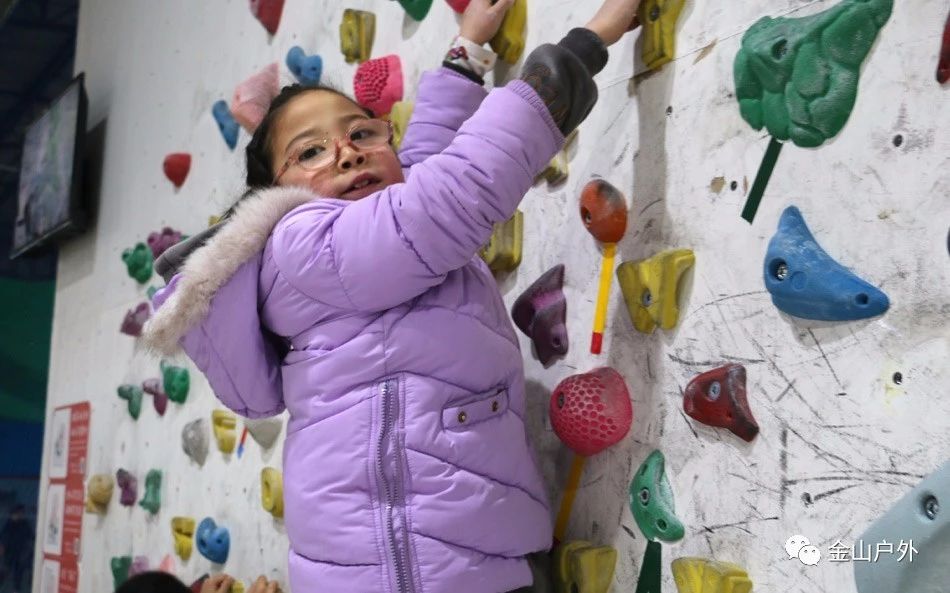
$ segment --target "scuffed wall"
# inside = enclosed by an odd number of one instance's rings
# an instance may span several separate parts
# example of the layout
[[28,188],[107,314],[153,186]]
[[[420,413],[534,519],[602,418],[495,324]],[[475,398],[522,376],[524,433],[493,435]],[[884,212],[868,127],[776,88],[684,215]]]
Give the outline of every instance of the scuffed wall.
[[[580,131],[565,186],[538,185],[525,199],[525,257],[518,271],[499,280],[507,303],[556,262],[565,264],[571,350],[565,359],[546,370],[530,356],[530,344],[522,335],[533,437],[555,504],[569,467],[569,456],[545,421],[549,392],[565,376],[608,363],[625,376],[633,397],[635,421],[627,440],[587,462],[568,536],[616,546],[619,554],[613,592],[634,590],[645,543],[628,508],[627,488],[634,471],[654,447],[662,449],[687,537],[664,550],[664,590],[674,590],[668,561],[684,555],[710,556],[745,566],[759,591],[854,591],[851,563],[808,565],[787,558],[783,543],[791,534],[804,533],[824,553],[837,540],[853,544],[871,521],[950,455],[947,433],[950,294],[947,227],[950,222],[950,143],[943,131],[950,119],[948,94],[933,78],[947,6],[936,0],[903,0],[865,63],[855,112],[839,136],[818,150],[785,147],[753,226],[738,216],[769,139],[739,118],[731,67],[743,32],[763,15],[806,15],[833,4],[822,0],[759,0],[725,3],[688,1],[681,18],[676,61],[657,73],[642,75],[635,35],[612,48],[610,65],[597,77],[601,100]],[[409,98],[421,72],[438,64],[456,29],[455,15],[439,0],[422,24],[407,18],[397,3],[384,0],[287,0],[279,30],[271,39],[242,1],[166,2],[86,0],[81,4],[76,69],[87,74],[91,125],[107,119],[100,211],[94,231],[64,247],[60,257],[47,408],[90,399],[93,411],[87,474],[164,470],[163,506],[157,517],[118,505],[117,493],[106,516],[85,515],[80,592],[111,591],[110,556],[147,554],[153,566],[173,550],[169,521],[174,515],[211,516],[231,529],[232,547],[226,570],[246,580],[261,572],[286,582],[285,528],[259,507],[259,472],[264,465],[280,466],[281,444],[266,452],[250,440],[244,458],[226,458],[214,448],[201,469],[181,452],[180,429],[193,418],[209,418],[217,400],[196,372],[188,402],[159,418],[147,398],[139,421],[132,421],[114,389],[158,375],[158,363],[136,351],[134,340],[117,332],[125,311],[142,300],[145,291],[125,274],[120,252],[166,224],[193,235],[234,200],[242,188],[244,131],[234,152],[228,150],[210,113],[214,100],[229,99],[235,84],[273,60],[281,63],[283,83],[292,81],[282,61],[293,44],[324,56],[324,81],[350,92],[354,67],[343,62],[336,32],[345,6],[373,10],[379,18],[373,56],[400,53]],[[631,220],[617,262],[641,259],[668,248],[692,248],[697,263],[684,282],[679,326],[647,336],[633,330],[615,281],[602,356],[587,354],[600,262],[599,248],[580,224],[577,202],[581,186],[598,173],[626,192]],[[785,206],[800,207],[819,243],[839,261],[885,291],[893,302],[886,316],[862,322],[805,324],[775,310],[761,280],[764,252]],[[682,391],[694,375],[731,361],[746,365],[750,402],[762,431],[751,445],[688,419],[682,412]],[[594,13],[596,1],[530,0],[528,48],[559,37]],[[190,176],[177,192],[161,174],[163,155],[179,150],[193,154]],[[187,582],[212,568],[197,552],[177,569]],[[517,68],[500,67],[495,80],[515,76]]]

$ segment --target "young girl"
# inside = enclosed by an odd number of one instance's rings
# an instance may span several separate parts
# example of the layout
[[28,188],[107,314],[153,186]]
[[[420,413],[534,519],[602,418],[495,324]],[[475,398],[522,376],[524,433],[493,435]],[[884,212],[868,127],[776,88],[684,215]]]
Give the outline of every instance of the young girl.
[[475,253],[489,238],[494,224],[510,217],[536,177],[592,108],[597,94],[592,78],[607,62],[607,48],[631,27],[639,0],[607,0],[587,27],[572,30],[558,45],[542,45],[527,58],[521,78],[486,94],[480,78],[494,56],[480,46],[493,36],[512,0],[472,0],[443,68],[422,76],[413,117],[398,155],[391,149],[391,128],[336,91],[291,86],[278,95],[247,148],[249,193],[219,226],[169,251],[157,267],[171,282],[154,297],[157,312],[144,334],[149,347],[168,355],[180,345],[206,376],[218,399],[238,413],[251,418],[290,412],[284,452],[285,520],[290,543],[289,576],[293,592],[499,593],[530,585],[534,579],[527,557],[552,545],[552,516],[525,431],[523,366],[518,342],[492,275]]

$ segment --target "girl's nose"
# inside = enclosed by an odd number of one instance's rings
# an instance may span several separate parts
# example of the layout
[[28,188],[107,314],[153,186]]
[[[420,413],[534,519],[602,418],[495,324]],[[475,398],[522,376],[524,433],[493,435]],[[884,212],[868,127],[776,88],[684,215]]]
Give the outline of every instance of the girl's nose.
[[358,165],[361,165],[365,162],[366,158],[364,154],[357,150],[349,143],[344,143],[340,148],[339,158],[337,164],[338,168],[343,171],[348,170]]

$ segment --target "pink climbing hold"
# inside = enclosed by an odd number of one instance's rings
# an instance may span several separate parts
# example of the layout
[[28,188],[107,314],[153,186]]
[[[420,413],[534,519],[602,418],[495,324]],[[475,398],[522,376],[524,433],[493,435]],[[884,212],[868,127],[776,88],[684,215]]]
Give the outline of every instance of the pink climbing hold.
[[460,14],[464,13],[468,6],[471,0],[446,0],[450,7],[456,12]]
[[390,112],[394,103],[403,99],[403,76],[400,57],[392,54],[364,62],[358,67],[354,77],[354,93],[357,103],[371,110],[376,117],[382,117]]
[[176,188],[180,188],[183,184],[190,170],[191,158],[190,154],[186,153],[171,153],[166,156],[163,163],[163,169],[166,176],[175,186]]
[[142,333],[143,327],[150,317],[151,309],[147,302],[142,302],[134,309],[127,311],[120,328],[121,333],[134,337],[140,337]]
[[160,564],[158,569],[163,572],[165,572],[174,575],[176,571],[175,563],[173,557],[168,553],[162,560]]
[[142,383],[142,390],[147,393],[153,396],[153,404],[156,411],[160,416],[164,416],[168,403],[168,395],[163,391],[161,379],[153,378],[147,380]]
[[152,252],[154,258],[156,259],[169,248],[182,240],[182,233],[169,227],[165,227],[159,232],[154,232],[150,233],[147,239],[148,246]]
[[280,22],[284,0],[250,0],[250,8],[252,13],[261,23],[268,32],[272,35],[276,34]]
[[267,66],[238,85],[235,90],[230,107],[234,119],[252,135],[266,114],[272,100],[279,92],[279,68],[276,62]]

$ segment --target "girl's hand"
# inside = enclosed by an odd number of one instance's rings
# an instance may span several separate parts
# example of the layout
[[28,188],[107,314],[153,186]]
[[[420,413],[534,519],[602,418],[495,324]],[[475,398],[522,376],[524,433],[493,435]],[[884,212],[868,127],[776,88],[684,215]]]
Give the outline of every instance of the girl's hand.
[[203,582],[200,591],[203,593],[229,593],[231,586],[234,582],[233,578],[225,574],[219,574],[208,578]]
[[261,574],[254,582],[249,589],[247,593],[277,593],[280,591],[278,583],[275,581],[267,581],[265,577]]
[[492,39],[498,31],[508,9],[513,5],[515,0],[471,0],[462,17],[460,32],[461,36],[479,45],[483,45]]
[[585,27],[599,36],[607,46],[613,45],[627,32],[639,24],[636,20],[640,0],[605,0],[598,11]]

